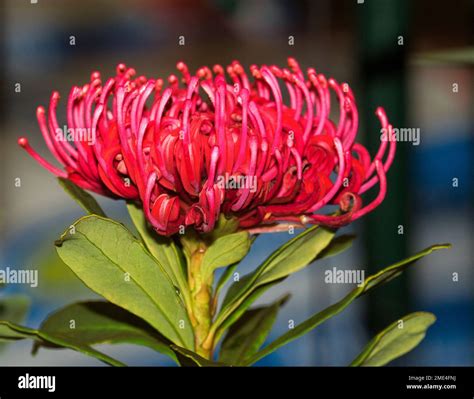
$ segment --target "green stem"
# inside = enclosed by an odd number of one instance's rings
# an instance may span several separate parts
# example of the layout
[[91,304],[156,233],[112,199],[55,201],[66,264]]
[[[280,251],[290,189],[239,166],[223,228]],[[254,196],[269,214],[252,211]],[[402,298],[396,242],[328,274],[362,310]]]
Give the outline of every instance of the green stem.
[[213,278],[212,274],[206,281],[203,280],[201,270],[202,260],[207,248],[204,242],[198,242],[191,255],[189,261],[188,274],[189,284],[191,291],[193,324],[194,330],[196,352],[201,356],[209,360],[212,355],[212,341],[207,340],[209,333],[212,320],[212,288]]
[[213,323],[213,318],[217,305],[217,298],[213,296],[213,283],[214,273],[207,277],[203,278],[202,269],[202,262],[208,247],[214,243],[216,239],[224,235],[234,233],[238,228],[238,222],[235,218],[227,219],[222,215],[212,233],[202,234],[197,233],[192,229],[187,230],[185,234],[179,237],[187,260],[188,283],[191,295],[191,304],[187,306],[190,319],[194,330],[195,342],[195,351],[201,356],[207,359],[212,359],[215,342],[215,330],[212,325]]

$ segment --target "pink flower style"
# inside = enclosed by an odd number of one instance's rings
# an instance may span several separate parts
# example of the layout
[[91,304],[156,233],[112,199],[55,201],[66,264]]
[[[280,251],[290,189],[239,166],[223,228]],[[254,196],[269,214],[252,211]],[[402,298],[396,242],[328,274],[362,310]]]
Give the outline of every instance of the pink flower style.
[[[373,160],[363,145],[355,142],[358,126],[358,113],[354,95],[347,84],[340,84],[309,67],[305,76],[294,58],[288,58],[288,68],[273,66],[250,66],[253,82],[237,60],[226,68],[227,76],[222,66],[201,67],[193,76],[183,62],[176,64],[181,76],[169,75],[166,89],[162,79],[134,78],[135,70],[118,64],[116,76],[107,80],[103,86],[99,72],[93,72],[89,84],[72,88],[67,101],[67,130],[74,132],[72,142],[59,126],[56,115],[59,93],[53,91],[48,111],[38,106],[37,116],[41,132],[50,151],[61,165],[62,169],[52,165],[35,151],[23,136],[18,143],[44,167],[58,177],[66,178],[83,188],[109,197],[141,202],[147,219],[160,235],[175,234],[181,226],[191,226],[203,233],[213,230],[220,214],[238,219],[240,228],[255,232],[278,230],[293,225],[318,224],[333,227],[343,226],[370,212],[383,201],[387,189],[386,174],[395,156],[396,142],[385,112],[380,106],[376,111],[383,133],[380,147]],[[336,94],[339,109],[337,122],[330,120],[331,90]],[[378,184],[379,192],[373,202],[363,205],[361,195]],[[339,211],[328,214],[320,213],[328,205],[339,205]],[[284,102],[284,91],[289,100]]]

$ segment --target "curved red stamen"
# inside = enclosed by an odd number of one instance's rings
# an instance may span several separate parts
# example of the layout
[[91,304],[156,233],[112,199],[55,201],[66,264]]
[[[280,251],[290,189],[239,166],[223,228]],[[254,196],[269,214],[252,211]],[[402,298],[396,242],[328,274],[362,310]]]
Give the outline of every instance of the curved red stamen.
[[18,140],[18,144],[27,151],[28,154],[32,157],[42,166],[50,172],[59,177],[67,178],[67,173],[59,169],[52,165],[38,154],[30,145],[27,138],[21,136]]
[[387,185],[385,172],[381,161],[377,160],[375,162],[375,166],[380,186],[378,194],[374,201],[365,207],[354,213],[352,220],[355,220],[361,217],[375,209],[375,208],[381,204],[385,197],[387,189]]

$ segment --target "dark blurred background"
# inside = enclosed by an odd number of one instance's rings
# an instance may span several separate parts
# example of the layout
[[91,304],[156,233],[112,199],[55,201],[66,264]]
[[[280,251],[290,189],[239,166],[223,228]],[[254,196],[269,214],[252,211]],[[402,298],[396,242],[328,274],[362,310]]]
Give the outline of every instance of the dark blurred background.
[[[372,293],[311,333],[258,363],[264,365],[345,365],[351,361],[375,332],[413,310],[433,311],[439,319],[420,346],[394,365],[474,365],[473,169],[474,92],[473,1],[343,0],[294,1],[286,0],[119,1],[9,0],[2,4],[2,75],[0,163],[1,188],[0,201],[1,268],[39,268],[40,283],[37,288],[10,286],[1,289],[1,297],[20,291],[32,297],[33,303],[25,322],[34,327],[51,311],[74,300],[94,297],[57,259],[52,242],[81,212],[54,180],[16,145],[17,136],[26,135],[43,155],[47,152],[34,116],[37,105],[47,105],[52,89],[61,91],[59,118],[65,124],[65,102],[71,85],[86,83],[92,70],[100,70],[105,78],[112,73],[119,61],[135,67],[139,74],[161,78],[173,72],[176,62],[183,59],[193,70],[203,65],[226,64],[237,58],[244,64],[285,64],[287,56],[296,56],[303,68],[314,67],[320,72],[350,83],[358,100],[361,123],[359,138],[374,153],[380,141],[379,127],[374,112],[377,105],[384,106],[394,127],[420,129],[420,143],[399,142],[396,162],[388,174],[389,192],[386,201],[372,215],[346,229],[359,235],[356,245],[344,254],[312,266],[287,280],[280,288],[265,295],[261,302],[269,301],[284,292],[292,291],[293,297],[280,314],[271,339],[286,331],[290,320],[297,323],[332,303],[353,287],[324,283],[324,271],[329,268],[363,268],[371,273],[433,243],[451,242],[454,248],[428,256],[403,277]],[[99,365],[97,361],[70,351],[42,351],[34,358],[29,355],[30,343],[19,342],[2,349],[0,365]],[[103,347],[104,351],[134,365],[170,364],[167,360],[146,349],[131,346]],[[261,236],[242,266],[241,272],[249,271],[289,237],[285,235]],[[109,215],[126,220],[122,203],[98,197]],[[459,279],[453,282],[453,273],[458,273]],[[185,45],[178,45],[182,35]]]

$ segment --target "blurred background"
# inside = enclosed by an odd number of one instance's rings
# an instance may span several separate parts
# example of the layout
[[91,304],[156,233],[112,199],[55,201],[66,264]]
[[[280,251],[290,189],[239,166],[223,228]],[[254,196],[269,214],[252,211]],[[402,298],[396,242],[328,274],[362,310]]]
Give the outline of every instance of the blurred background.
[[[345,229],[358,235],[355,245],[343,255],[317,263],[286,280],[279,289],[268,292],[259,302],[267,302],[286,292],[292,292],[292,300],[282,309],[270,340],[287,331],[290,320],[298,323],[342,297],[352,286],[324,283],[324,271],[331,268],[365,269],[369,274],[433,243],[451,242],[454,248],[428,256],[401,278],[370,294],[312,332],[261,361],[260,365],[288,366],[347,365],[377,331],[411,311],[422,310],[434,312],[438,319],[420,346],[393,365],[474,365],[473,165],[474,99],[473,1],[435,2],[428,0],[328,0],[308,1],[272,0],[167,0],[104,0],[100,1],[6,0],[2,6],[2,77],[0,159],[0,268],[39,269],[40,283],[37,288],[14,285],[0,288],[0,299],[19,292],[30,296],[32,303],[23,322],[35,328],[49,312],[76,300],[94,297],[56,257],[53,242],[82,212],[53,179],[17,146],[16,139],[25,134],[40,153],[50,159],[36,122],[35,110],[38,105],[47,105],[52,89],[62,93],[58,117],[65,124],[65,100],[71,86],[87,82],[92,70],[100,70],[105,77],[113,73],[119,61],[135,67],[139,74],[160,78],[173,72],[176,62],[183,59],[193,70],[203,65],[226,64],[237,58],[247,67],[251,64],[285,64],[288,56],[296,57],[303,68],[315,67],[317,71],[350,83],[358,100],[361,123],[359,139],[374,152],[380,141],[378,122],[374,114],[377,105],[383,105],[394,127],[419,129],[420,143],[400,142],[396,162],[388,174],[389,190],[387,201],[368,217]],[[1,348],[0,365],[101,365],[98,361],[67,350],[42,350],[32,358],[30,342],[20,342]],[[148,349],[130,346],[103,346],[99,349],[131,365],[166,365],[171,363]],[[241,274],[249,271],[289,237],[286,235],[261,236],[242,266]],[[99,197],[99,201],[110,216],[127,221],[123,203]],[[182,35],[185,45],[178,45]]]

